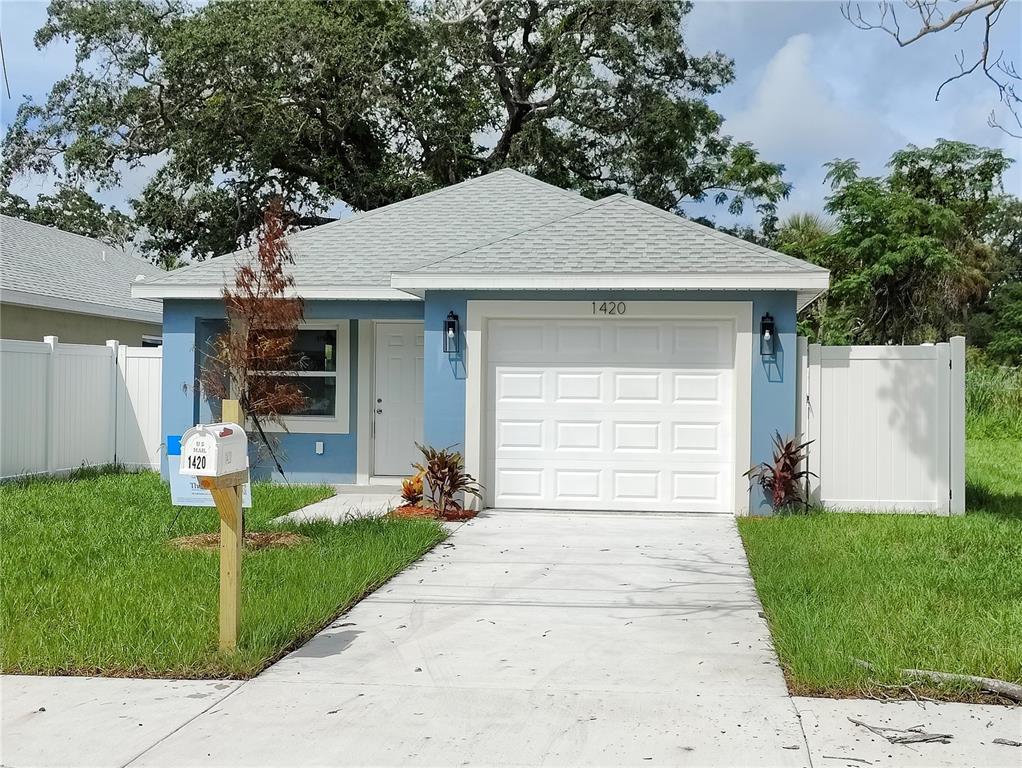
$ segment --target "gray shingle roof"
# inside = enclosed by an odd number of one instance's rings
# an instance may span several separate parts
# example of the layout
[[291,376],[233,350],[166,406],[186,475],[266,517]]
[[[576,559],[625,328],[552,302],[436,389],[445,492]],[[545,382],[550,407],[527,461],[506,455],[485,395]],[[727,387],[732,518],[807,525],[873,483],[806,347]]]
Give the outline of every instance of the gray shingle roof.
[[753,272],[758,273],[827,272],[822,268],[693,222],[619,193],[594,203],[590,207],[564,217],[419,267],[413,272],[436,274],[484,273],[491,274],[526,273],[536,274],[593,273],[716,273]]
[[168,274],[149,261],[127,254],[122,250],[98,240],[0,214],[0,283],[5,301],[18,297],[17,303],[24,303],[32,297],[39,297],[38,306],[52,306],[55,302],[74,302],[82,312],[104,316],[127,317],[154,322],[160,322],[161,308],[160,302],[131,297],[131,284],[139,274],[149,279]]
[[[784,277],[808,278],[800,288],[809,290],[826,283],[826,270],[695,223],[620,194],[595,202],[512,170],[505,169],[414,198],[291,235],[288,240],[296,261],[292,271],[299,293],[309,298],[371,297],[412,298],[402,290],[418,293],[417,279],[448,274],[479,275],[479,288],[487,288],[486,275],[662,274],[704,276],[704,285],[714,275],[746,274],[752,284],[756,275],[767,275],[772,288],[789,289]],[[144,295],[184,297],[217,295],[220,287],[231,281],[236,263],[252,258],[247,250],[175,271],[142,287]]]
[[[411,270],[418,266],[584,209],[592,203],[581,196],[537,181],[516,171],[504,170],[291,235],[288,242],[296,260],[292,272],[298,288],[322,286],[366,286],[390,288],[391,273]],[[152,285],[222,285],[231,279],[236,261],[250,258],[249,251],[240,252],[175,271]]]

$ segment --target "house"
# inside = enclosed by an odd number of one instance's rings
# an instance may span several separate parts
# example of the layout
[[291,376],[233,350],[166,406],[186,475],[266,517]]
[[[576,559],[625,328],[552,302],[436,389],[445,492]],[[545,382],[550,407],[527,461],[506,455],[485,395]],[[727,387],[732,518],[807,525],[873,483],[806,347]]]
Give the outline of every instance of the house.
[[[508,508],[659,510],[746,513],[751,509],[746,471],[751,463],[770,458],[772,433],[792,434],[796,423],[796,311],[828,288],[828,271],[694,223],[621,194],[594,201],[506,169],[437,191],[295,234],[290,238],[297,291],[306,300],[306,320],[297,341],[314,365],[298,373],[310,396],[307,412],[290,416],[281,443],[290,480],[364,484],[409,474],[416,442],[455,447],[465,454],[467,469],[485,485],[485,505]],[[171,436],[217,415],[197,393],[196,376],[210,338],[225,326],[220,293],[244,252],[179,270],[134,286],[133,296],[164,300],[164,433]]]
[[131,297],[131,285],[138,278],[150,279],[167,273],[155,265],[99,240],[0,214],[0,338],[39,341],[45,336],[57,336],[61,342],[77,344],[102,344],[113,339],[130,346],[157,346],[162,338],[160,303]]

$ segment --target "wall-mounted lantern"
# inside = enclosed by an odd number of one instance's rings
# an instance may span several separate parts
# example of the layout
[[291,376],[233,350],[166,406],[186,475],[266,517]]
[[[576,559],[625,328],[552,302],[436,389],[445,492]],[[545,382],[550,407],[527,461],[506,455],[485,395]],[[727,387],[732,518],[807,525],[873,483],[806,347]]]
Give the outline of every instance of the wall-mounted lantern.
[[776,352],[775,323],[774,319],[770,313],[766,313],[761,319],[760,340],[760,352],[761,356],[771,358],[775,356]]
[[443,341],[443,351],[446,353],[455,353],[459,352],[459,341],[460,337],[459,316],[451,310],[444,321],[443,332],[444,336]]

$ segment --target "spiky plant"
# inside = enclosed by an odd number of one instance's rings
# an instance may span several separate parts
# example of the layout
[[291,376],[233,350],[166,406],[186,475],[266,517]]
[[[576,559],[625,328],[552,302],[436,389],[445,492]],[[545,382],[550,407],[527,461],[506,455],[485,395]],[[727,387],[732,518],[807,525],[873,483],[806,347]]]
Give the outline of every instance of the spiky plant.
[[759,483],[774,511],[790,511],[799,505],[808,506],[805,484],[808,478],[817,476],[804,467],[807,457],[805,449],[813,441],[799,442],[794,438],[782,438],[778,431],[773,438],[774,449],[772,462],[763,462],[750,468],[744,475],[750,479],[750,483]]

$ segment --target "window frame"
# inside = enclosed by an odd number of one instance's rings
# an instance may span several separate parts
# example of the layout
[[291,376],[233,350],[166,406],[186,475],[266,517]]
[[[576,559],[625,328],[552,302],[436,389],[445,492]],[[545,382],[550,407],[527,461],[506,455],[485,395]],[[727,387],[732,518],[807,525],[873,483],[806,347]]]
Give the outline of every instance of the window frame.
[[351,320],[328,320],[324,321],[309,321],[300,323],[296,330],[334,330],[336,335],[335,371],[261,371],[250,375],[292,376],[296,378],[327,377],[333,376],[335,380],[335,411],[334,415],[289,415],[282,417],[283,425],[275,423],[263,424],[266,432],[306,434],[346,434],[350,432],[350,382],[352,365],[350,356],[351,342]]

